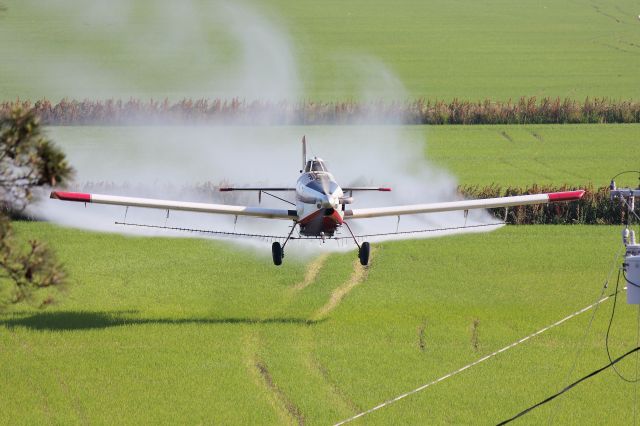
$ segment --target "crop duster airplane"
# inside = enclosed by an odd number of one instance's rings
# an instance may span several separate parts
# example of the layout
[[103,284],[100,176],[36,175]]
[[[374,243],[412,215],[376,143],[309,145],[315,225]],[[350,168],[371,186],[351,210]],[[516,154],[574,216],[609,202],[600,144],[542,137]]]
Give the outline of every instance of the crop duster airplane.
[[[273,196],[270,192],[283,191],[295,192],[295,204],[276,196],[274,197],[295,206],[295,209],[280,209],[246,206],[176,201],[84,193],[55,191],[51,192],[51,198],[68,201],[160,209],[231,215],[236,216],[245,216],[292,221],[293,225],[287,237],[274,237],[284,239],[283,243],[273,241],[272,248],[273,263],[280,266],[284,256],[284,248],[298,226],[300,237],[295,239],[333,239],[337,230],[344,226],[359,249],[359,260],[362,265],[367,265],[369,261],[370,246],[368,242],[359,243],[348,223],[360,219],[428,213],[453,211],[494,208],[577,200],[585,194],[583,190],[482,199],[369,208],[351,209],[346,207],[354,202],[352,193],[362,191],[392,191],[385,187],[340,187],[322,159],[316,157],[308,160],[306,154],[306,142],[303,136],[302,168],[295,188],[279,187],[260,187],[242,188],[222,187],[219,191],[257,191],[260,199],[263,193]],[[228,235],[249,235],[219,232]]]

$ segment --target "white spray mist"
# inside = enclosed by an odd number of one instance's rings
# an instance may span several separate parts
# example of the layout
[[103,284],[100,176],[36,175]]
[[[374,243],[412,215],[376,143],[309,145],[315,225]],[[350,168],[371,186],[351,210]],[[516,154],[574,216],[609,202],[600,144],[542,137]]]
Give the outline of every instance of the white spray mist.
[[[274,127],[196,126],[102,128],[98,127],[50,128],[50,134],[63,148],[76,169],[78,182],[105,182],[114,185],[114,193],[158,198],[216,202],[241,202],[257,204],[257,194],[248,194],[231,200],[223,198],[202,199],[202,193],[188,189],[202,182],[227,182],[237,185],[263,185],[294,186],[299,171],[300,139],[306,133],[311,153],[325,158],[340,185],[369,184],[392,186],[392,193],[356,193],[353,208],[435,202],[457,199],[456,182],[452,176],[424,159],[424,138],[421,132],[400,125],[363,126]],[[200,66],[198,55],[216,55],[216,48],[208,41],[207,28],[213,22],[227,29],[226,35],[241,53],[238,60],[229,64],[229,73],[206,81],[190,81],[184,95],[199,85],[204,88],[203,95],[232,97],[237,96],[264,100],[295,99],[300,97],[300,85],[292,48],[283,32],[249,6],[218,2],[208,7],[189,1],[181,3],[177,10],[156,9],[158,20],[138,29],[138,41],[125,47],[138,51],[141,68],[155,69],[163,63],[162,54],[185,48],[187,57],[194,57],[193,66]],[[233,217],[172,212],[167,219],[165,212],[142,209],[128,209],[127,222],[190,228],[278,235],[284,235],[291,224],[286,221],[240,218],[236,224]],[[64,225],[119,232],[141,232],[135,228],[116,226],[112,222],[124,219],[125,207],[89,205],[86,209],[81,205],[53,200],[44,200],[33,208],[38,215]],[[402,217],[398,226],[396,217],[353,221],[353,229],[359,234],[369,234],[471,225],[496,221],[483,211],[471,213],[467,219],[461,212]],[[375,58],[365,57],[353,62],[352,72],[362,75],[361,98],[367,100],[394,98],[400,100],[407,96],[399,79]],[[152,50],[148,38],[170,17],[175,18]],[[133,20],[133,9],[119,3],[122,20],[108,14],[108,21],[129,22]],[[291,208],[280,201],[263,196],[263,206]],[[124,75],[125,83],[116,83],[114,87],[130,87],[135,84],[135,77]],[[110,76],[99,82],[106,91],[117,77]],[[345,247],[331,242],[321,246],[327,249],[337,249]],[[450,232],[416,234],[412,237],[426,237]],[[100,21],[99,14],[91,9],[87,16]],[[144,234],[167,235],[165,231],[148,231]],[[77,69],[69,69],[69,75],[73,76]],[[370,238],[374,241],[386,238]]]

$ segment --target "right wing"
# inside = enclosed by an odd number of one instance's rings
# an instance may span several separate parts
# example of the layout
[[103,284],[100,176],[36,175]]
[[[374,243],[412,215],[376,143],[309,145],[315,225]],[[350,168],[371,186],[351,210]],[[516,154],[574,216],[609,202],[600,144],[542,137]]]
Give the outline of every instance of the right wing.
[[378,217],[440,212],[493,208],[535,204],[541,204],[553,202],[579,200],[583,196],[585,191],[581,190],[571,191],[515,196],[482,199],[466,200],[447,202],[397,206],[346,210],[344,218],[348,219],[371,218]]
[[297,220],[297,210],[277,209],[243,206],[177,201],[153,199],[119,196],[96,194],[56,191],[52,191],[50,198],[67,201],[113,205],[119,205],[129,207],[138,207],[159,209],[166,210],[173,210],[220,214],[224,214],[238,216],[248,216],[273,219],[280,219]]

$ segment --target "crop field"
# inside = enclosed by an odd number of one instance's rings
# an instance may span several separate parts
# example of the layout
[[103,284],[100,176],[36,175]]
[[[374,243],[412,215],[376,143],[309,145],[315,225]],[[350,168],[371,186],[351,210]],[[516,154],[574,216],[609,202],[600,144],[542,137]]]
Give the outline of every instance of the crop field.
[[[362,83],[374,81],[387,70],[405,85],[407,97],[515,100],[522,96],[583,98],[587,97],[640,98],[637,71],[640,67],[640,11],[635,0],[520,1],[496,0],[482,2],[405,0],[400,2],[342,1],[315,2],[309,1],[272,0],[251,5],[278,24],[296,58],[294,64],[305,97],[317,100],[333,100],[362,95]],[[63,97],[129,96],[214,97],[222,90],[211,82],[222,78],[235,59],[243,60],[238,40],[261,28],[261,21],[228,19],[241,32],[235,39],[217,9],[192,9],[144,0],[131,5],[125,0],[110,2],[109,7],[91,6],[69,0],[48,4],[33,0],[5,0],[6,12],[0,19],[0,76],[0,91],[5,99],[21,98],[58,100]],[[258,62],[250,66],[267,74],[273,70]],[[284,63],[290,61],[289,55],[277,56],[279,49],[268,50]],[[159,36],[159,42],[148,42]]]
[[[372,266],[366,270],[354,264],[354,253],[324,255],[311,260],[289,259],[282,268],[273,268],[270,259],[221,242],[188,239],[138,238],[83,232],[40,223],[15,223],[22,238],[39,237],[50,241],[68,268],[72,283],[59,305],[45,311],[20,310],[0,315],[1,423],[21,424],[46,423],[287,423],[330,424],[438,378],[562,318],[596,300],[618,245],[618,227],[545,226],[507,227],[491,233],[380,244],[375,247]],[[603,338],[611,308],[611,300],[603,304],[585,341],[581,340],[591,311],[472,368],[364,418],[365,424],[414,423],[497,423],[562,388],[579,349],[583,347],[572,380],[606,363]],[[543,423],[552,416],[557,423],[621,423],[632,416],[633,388],[607,371],[528,416],[527,423]],[[620,302],[611,341],[614,354],[620,354],[634,342],[635,309]],[[636,361],[632,358],[619,365],[625,373],[632,374]]]
[[633,159],[625,154],[636,151],[640,137],[640,125],[534,125],[530,126],[432,126],[423,128],[426,135],[426,157],[454,172],[461,183],[479,185],[496,183],[503,185],[556,184],[583,185],[590,182],[597,186],[606,186],[612,176],[625,169],[637,167],[637,161],[633,165]]

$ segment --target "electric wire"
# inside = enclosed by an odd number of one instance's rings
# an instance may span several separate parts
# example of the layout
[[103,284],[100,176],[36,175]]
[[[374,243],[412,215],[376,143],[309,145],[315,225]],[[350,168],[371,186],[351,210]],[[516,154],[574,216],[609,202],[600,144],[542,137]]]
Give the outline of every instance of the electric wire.
[[[634,387],[634,401],[633,408],[634,406],[633,413],[634,417],[633,424],[635,425],[637,424],[638,404],[638,380]],[[640,305],[638,305],[637,326],[636,346],[640,346]],[[640,357],[640,352],[636,354],[636,369],[635,367],[636,381],[638,378],[638,372]]]
[[[607,329],[605,340],[605,346],[608,358],[610,362],[613,362],[610,350],[609,343],[610,333],[616,309],[617,303],[617,298],[620,279],[621,274],[619,269],[618,274],[618,278],[616,284],[616,290],[614,293],[614,298],[611,315]],[[634,383],[638,382],[638,377],[632,380],[625,377],[620,373],[616,367],[612,365],[613,369],[620,378],[624,381],[630,383]]]
[[580,383],[602,372],[610,367],[614,367],[619,362],[628,356],[640,350],[640,346],[637,346],[615,359],[610,361],[610,363],[592,372],[572,383],[560,391],[550,396],[528,408],[520,412],[514,416],[497,424],[497,426],[501,426],[511,422],[539,407],[549,402],[576,386]]
[[640,171],[638,170],[627,170],[629,171],[624,171],[617,174],[610,179],[610,181],[613,181],[618,177],[624,174],[632,173],[636,173],[636,174],[640,175]]
[[622,268],[622,273],[625,280],[628,284],[638,288],[640,288],[640,285],[636,283],[632,282],[628,279],[626,275],[626,271],[623,269]]
[[[621,273],[628,286],[629,285],[640,289],[640,285],[629,280],[626,275],[625,264],[623,267],[618,270],[618,276],[616,284],[616,290],[610,318],[605,337],[605,347],[610,363],[612,359],[611,353],[609,345],[609,341],[617,304],[617,296]],[[638,383],[640,380],[637,373],[635,379],[630,379],[626,377],[613,365],[613,369],[618,376],[624,381],[630,383]],[[630,203],[625,198],[624,202],[627,208],[627,211],[631,213],[640,221],[640,217],[635,212]],[[639,334],[640,332],[640,325],[639,327]],[[640,172],[638,172],[640,176]]]
[[624,202],[627,208],[628,212],[629,212],[634,216],[636,217],[640,224],[640,217],[635,211],[632,207],[632,206],[625,198]]
[[456,375],[466,370],[492,358],[529,340],[551,329],[556,327],[573,318],[595,307],[613,297],[613,293],[605,296],[593,303],[565,317],[560,320],[537,331],[514,342],[475,361],[447,374],[414,389],[404,393],[357,414],[344,420],[338,422],[333,426],[339,426],[345,424],[381,409],[409,396],[415,394]]
[[[587,326],[584,332],[577,350],[571,367],[563,383],[567,383],[570,382],[572,376],[577,366],[578,361],[581,357],[583,351],[585,347],[585,343],[590,331],[595,318],[595,316],[599,309],[599,303],[593,311]],[[605,279],[599,295],[596,300],[598,300],[602,298],[607,288],[618,263],[620,256],[624,246],[620,246],[615,256],[610,269]],[[550,413],[548,424],[551,425],[562,403],[560,401]]]

